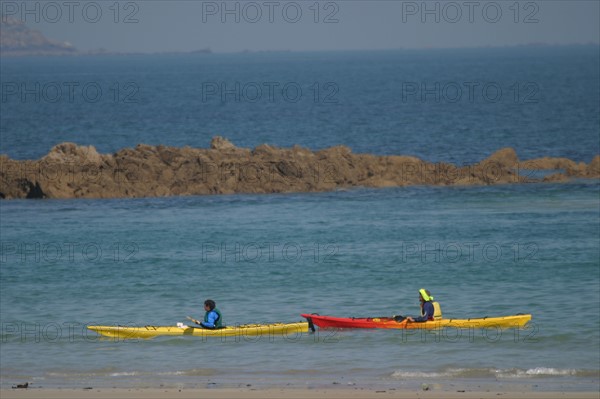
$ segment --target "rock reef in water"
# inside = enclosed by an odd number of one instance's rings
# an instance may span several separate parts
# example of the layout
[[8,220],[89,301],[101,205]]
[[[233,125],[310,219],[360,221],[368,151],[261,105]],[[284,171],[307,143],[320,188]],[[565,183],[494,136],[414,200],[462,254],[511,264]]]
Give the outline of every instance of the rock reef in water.
[[[0,156],[0,198],[121,198],[242,193],[278,193],[327,191],[356,187],[393,187],[415,185],[486,185],[537,182],[545,181],[560,182],[576,178],[600,178],[600,156],[596,156],[590,164],[580,163],[564,158],[542,158],[520,162],[513,148],[502,148],[480,163],[459,167],[446,163],[429,163],[412,156],[377,156],[369,154],[353,154],[347,146],[338,146],[318,151],[300,147],[279,148],[264,144],[253,149],[239,148],[223,137],[214,137],[210,149],[180,148],[139,144],[134,148],[125,148],[114,154],[99,154],[93,146],[79,146],[73,143],[63,143],[53,147],[47,155],[38,160],[13,160],[5,155]],[[533,177],[534,170],[561,170],[542,179]]]

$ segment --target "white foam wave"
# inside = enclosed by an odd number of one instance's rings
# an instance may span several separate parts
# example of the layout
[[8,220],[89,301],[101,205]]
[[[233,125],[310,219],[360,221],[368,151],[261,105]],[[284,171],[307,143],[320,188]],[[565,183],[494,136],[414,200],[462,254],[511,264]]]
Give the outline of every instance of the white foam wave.
[[511,369],[479,368],[450,368],[437,372],[427,372],[419,371],[397,370],[390,374],[392,378],[402,379],[429,378],[499,378],[503,379],[518,378],[568,377],[568,376],[577,377],[600,377],[600,371],[596,370],[570,369],[564,369],[544,367],[537,367],[528,369],[519,369],[515,368]]
[[136,376],[140,374],[137,372],[115,372],[117,373],[112,373],[108,376],[115,377],[132,376]]
[[538,367],[530,369],[524,370],[518,369],[504,370],[500,370],[497,377],[516,378],[541,377],[564,376],[582,376],[590,374],[588,370],[561,369],[542,367]]

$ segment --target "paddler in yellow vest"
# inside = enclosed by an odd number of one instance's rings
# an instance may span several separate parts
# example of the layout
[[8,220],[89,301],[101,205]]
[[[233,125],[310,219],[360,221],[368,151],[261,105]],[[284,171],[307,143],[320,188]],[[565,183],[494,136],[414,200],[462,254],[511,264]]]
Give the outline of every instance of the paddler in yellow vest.
[[433,302],[434,298],[427,289],[419,289],[419,297],[421,312],[421,316],[413,318],[411,317],[407,317],[407,320],[411,322],[423,322],[437,320],[441,319],[442,315],[441,308],[438,302]]

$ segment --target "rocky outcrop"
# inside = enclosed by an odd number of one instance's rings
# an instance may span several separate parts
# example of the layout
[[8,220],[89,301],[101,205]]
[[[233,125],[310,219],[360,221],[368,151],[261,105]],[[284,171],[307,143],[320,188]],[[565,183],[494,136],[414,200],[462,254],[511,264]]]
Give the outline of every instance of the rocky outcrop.
[[543,181],[550,182],[561,182],[568,181],[572,178],[600,178],[600,156],[598,155],[587,165],[583,162],[577,163],[566,158],[548,158],[548,157],[527,161],[530,165],[531,169],[546,170],[561,170],[561,172],[555,173],[545,177]]
[[354,154],[347,146],[338,146],[318,151],[312,151],[304,147],[280,148],[264,144],[253,149],[239,148],[223,137],[214,137],[209,149],[181,148],[140,144],[133,148],[125,148],[113,154],[99,154],[93,146],[79,146],[73,143],[63,143],[53,147],[47,155],[38,160],[17,161],[0,155],[0,198],[109,198],[248,193],[316,192],[355,187],[393,187],[413,185],[484,185],[538,182],[543,180],[531,178],[531,170],[560,169],[560,173],[545,177],[545,181],[561,182],[574,178],[600,178],[600,156],[596,156],[589,165],[562,158],[544,158],[521,162],[512,148],[501,149],[479,163],[460,167],[445,163],[430,163],[411,156],[377,156],[369,154]]
[[30,29],[21,21],[5,15],[0,15],[0,53],[4,56],[54,55],[77,54],[77,49],[67,42],[59,42],[48,39],[38,31]]

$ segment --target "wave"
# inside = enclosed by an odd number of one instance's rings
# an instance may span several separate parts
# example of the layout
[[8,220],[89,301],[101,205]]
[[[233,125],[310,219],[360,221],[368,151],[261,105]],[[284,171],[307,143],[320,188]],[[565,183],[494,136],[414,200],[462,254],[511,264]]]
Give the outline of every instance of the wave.
[[523,369],[516,368],[506,369],[484,368],[450,368],[437,372],[427,372],[399,370],[394,371],[391,375],[392,378],[401,379],[428,378],[484,378],[507,379],[532,378],[557,377],[600,378],[600,370],[580,369],[563,369],[543,367],[535,367],[537,368]]
[[104,377],[142,377],[165,376],[211,376],[216,373],[214,369],[205,368],[173,371],[116,371],[113,369],[108,368],[84,373],[78,372],[51,372],[47,374],[50,377],[75,378]]

